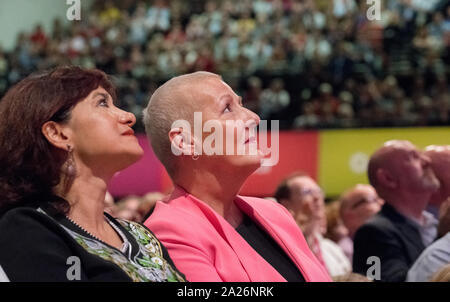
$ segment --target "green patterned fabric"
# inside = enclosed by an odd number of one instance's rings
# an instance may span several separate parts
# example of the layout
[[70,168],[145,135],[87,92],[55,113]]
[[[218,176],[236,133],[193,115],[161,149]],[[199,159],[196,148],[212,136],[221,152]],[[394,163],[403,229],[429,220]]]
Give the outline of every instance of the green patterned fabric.
[[102,242],[82,235],[67,228],[62,226],[84,249],[90,253],[100,257],[107,261],[112,262],[118,266],[135,282],[182,282],[186,280],[164,259],[162,248],[160,243],[154,235],[143,226],[137,223],[120,219],[116,219],[124,229],[130,233],[136,241],[139,248],[139,251],[134,251],[131,243],[124,253]]

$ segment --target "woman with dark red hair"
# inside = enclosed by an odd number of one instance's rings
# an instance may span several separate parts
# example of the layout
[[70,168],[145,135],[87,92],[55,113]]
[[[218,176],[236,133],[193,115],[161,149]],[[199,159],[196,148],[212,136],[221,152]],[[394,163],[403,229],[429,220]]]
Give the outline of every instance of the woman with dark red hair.
[[108,182],[114,174],[137,161],[144,154],[131,128],[136,122],[134,115],[114,106],[115,88],[106,75],[98,70],[87,70],[77,67],[61,67],[49,72],[29,76],[11,89],[0,102],[0,266],[10,281],[184,281],[184,277],[175,267],[166,250],[152,233],[143,225],[123,220],[117,220],[104,212],[104,201]]

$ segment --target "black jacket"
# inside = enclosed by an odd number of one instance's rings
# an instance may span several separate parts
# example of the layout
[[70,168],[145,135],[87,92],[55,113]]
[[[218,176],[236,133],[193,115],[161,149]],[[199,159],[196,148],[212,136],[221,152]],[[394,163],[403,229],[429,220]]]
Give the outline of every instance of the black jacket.
[[396,211],[392,206],[385,204],[380,212],[358,229],[355,235],[354,240],[353,271],[360,274],[366,275],[367,271],[374,263],[367,264],[367,259],[372,256],[377,256],[380,260],[380,273],[381,281],[390,282],[404,282],[408,271],[411,266],[425,248],[418,228],[419,227]]
[[[146,230],[153,235],[146,227],[136,223],[130,223],[136,232],[128,230],[115,219],[105,214],[126,237],[130,244],[126,253],[99,241],[71,222],[63,216],[46,209],[48,215],[31,208],[19,208],[8,211],[0,220],[0,264],[9,279],[14,282],[35,282],[43,281],[47,282],[88,281],[119,281],[124,282],[153,280],[161,277],[176,275],[178,281],[182,281],[185,277],[177,271],[165,248],[154,238],[151,243],[147,242],[146,234],[141,231]],[[75,263],[69,261],[73,255],[78,257],[80,265],[80,276],[76,279],[69,278],[70,267]],[[147,259],[148,254],[145,247],[154,247],[154,252],[150,255],[160,255],[159,259],[164,259],[168,263],[158,266],[153,265],[152,259]],[[145,267],[152,267],[145,271],[154,274],[149,276],[136,273],[137,269]],[[137,262],[141,266],[132,266],[131,261]],[[164,266],[164,272],[160,273],[163,269],[159,267]],[[71,235],[68,230],[77,236]]]

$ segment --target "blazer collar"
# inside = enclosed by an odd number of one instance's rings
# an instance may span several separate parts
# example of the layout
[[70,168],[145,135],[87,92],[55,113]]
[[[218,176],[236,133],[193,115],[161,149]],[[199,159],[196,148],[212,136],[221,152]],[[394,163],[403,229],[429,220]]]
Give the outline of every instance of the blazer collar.
[[[171,195],[169,203],[179,201],[183,202],[183,207],[191,212],[205,217],[217,231],[224,240],[226,240],[235,252],[240,260],[242,265],[247,272],[249,276],[261,276],[263,279],[262,271],[266,272],[270,272],[272,280],[280,282],[285,280],[269,263],[253,249],[225,219],[214,211],[209,205],[192,195],[182,188],[176,187]],[[308,262],[308,265],[316,265],[313,263],[309,263],[309,257],[303,253],[301,249],[290,246],[288,242],[284,242],[278,234],[280,230],[273,229],[271,222],[247,200],[248,198],[237,195],[235,199],[236,205],[275,240],[296,265],[302,273],[307,282],[311,279],[307,270],[303,268],[301,261]],[[268,264],[260,271],[261,263]],[[250,280],[254,282],[259,280]]]

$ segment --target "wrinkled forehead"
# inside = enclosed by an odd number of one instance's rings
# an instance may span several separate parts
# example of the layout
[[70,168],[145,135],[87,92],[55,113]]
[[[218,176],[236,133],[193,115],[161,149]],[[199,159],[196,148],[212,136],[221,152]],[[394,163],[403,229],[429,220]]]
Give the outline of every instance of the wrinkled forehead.
[[195,81],[194,85],[192,85],[192,92],[195,97],[195,100],[200,102],[204,105],[213,104],[219,101],[222,96],[226,95],[235,96],[236,94],[229,85],[220,78],[211,76],[211,77],[204,78],[198,81]]

